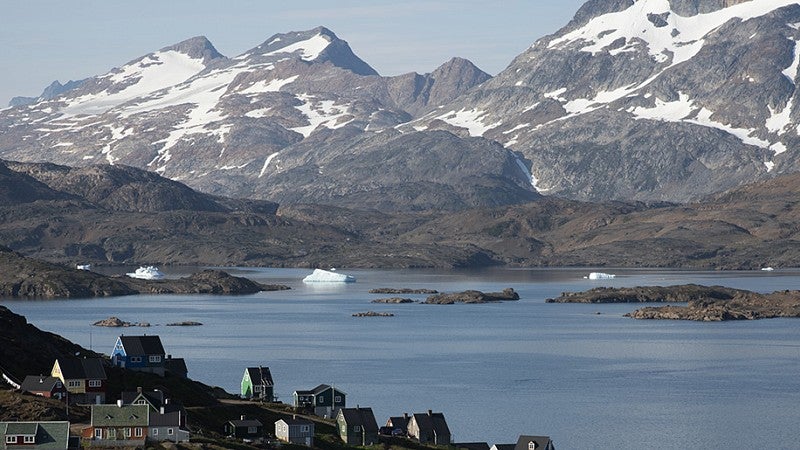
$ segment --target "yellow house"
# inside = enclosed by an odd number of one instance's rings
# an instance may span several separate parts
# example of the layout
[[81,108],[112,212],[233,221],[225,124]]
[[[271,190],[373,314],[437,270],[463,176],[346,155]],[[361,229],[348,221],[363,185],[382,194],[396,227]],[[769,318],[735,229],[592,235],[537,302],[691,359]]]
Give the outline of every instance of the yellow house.
[[105,402],[106,376],[103,364],[103,360],[99,358],[84,358],[82,359],[64,359],[56,360],[51,371],[51,376],[59,378],[67,390],[70,403],[95,403],[100,404]]

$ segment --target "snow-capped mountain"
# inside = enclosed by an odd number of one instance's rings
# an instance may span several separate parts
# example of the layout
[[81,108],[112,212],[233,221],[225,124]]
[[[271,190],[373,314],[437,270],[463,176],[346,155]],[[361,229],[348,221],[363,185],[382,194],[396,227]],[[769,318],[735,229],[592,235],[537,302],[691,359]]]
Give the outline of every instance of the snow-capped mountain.
[[407,125],[415,130],[446,129],[466,135],[487,137],[522,153],[530,162],[538,190],[550,194],[590,200],[623,199],[686,201],[758,179],[798,170],[796,150],[800,143],[798,73],[800,62],[800,3],[794,0],[592,0],[583,6],[570,24],[555,34],[541,39],[516,58],[504,72],[448,105]]
[[[108,73],[85,81],[81,86],[52,99],[0,111],[0,157],[24,161],[50,161],[68,165],[125,164],[147,169],[207,192],[284,201],[288,198],[298,201],[327,199],[341,202],[357,196],[361,205],[368,205],[369,192],[390,192],[419,207],[436,205],[436,199],[453,195],[452,206],[469,205],[479,197],[490,203],[525,200],[533,196],[526,168],[517,155],[487,140],[466,144],[446,133],[432,133],[424,142],[471,164],[460,166],[447,177],[427,178],[417,173],[397,173],[400,166],[418,164],[404,160],[404,154],[418,159],[419,144],[396,149],[397,155],[383,155],[373,142],[384,143],[397,133],[391,129],[455,97],[490,77],[468,61],[455,58],[430,74],[383,77],[353,53],[348,44],[321,26],[313,30],[275,35],[260,45],[232,59],[221,56],[205,38],[195,38],[144,56]],[[499,177],[493,183],[516,195],[480,196],[465,193],[463,186],[445,186],[444,180],[463,185],[463,178]],[[394,184],[410,180],[430,183],[428,190],[414,189],[402,194]],[[333,155],[340,155],[343,160],[359,161],[349,169],[330,161]],[[355,150],[349,143],[360,134],[364,147]],[[462,148],[473,149],[478,157],[462,158]],[[322,193],[317,192],[320,185],[337,187]],[[376,202],[385,203],[386,195],[376,194]],[[286,173],[313,175],[296,178]],[[386,158],[400,165],[386,166]]]

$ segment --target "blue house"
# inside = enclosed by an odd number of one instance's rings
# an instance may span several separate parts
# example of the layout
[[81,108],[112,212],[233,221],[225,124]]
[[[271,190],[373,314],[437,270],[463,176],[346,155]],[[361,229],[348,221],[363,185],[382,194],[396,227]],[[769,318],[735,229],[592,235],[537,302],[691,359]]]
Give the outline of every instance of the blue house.
[[166,355],[159,336],[123,336],[118,337],[111,356],[113,365],[132,370],[154,373],[164,377],[165,371],[165,359]]

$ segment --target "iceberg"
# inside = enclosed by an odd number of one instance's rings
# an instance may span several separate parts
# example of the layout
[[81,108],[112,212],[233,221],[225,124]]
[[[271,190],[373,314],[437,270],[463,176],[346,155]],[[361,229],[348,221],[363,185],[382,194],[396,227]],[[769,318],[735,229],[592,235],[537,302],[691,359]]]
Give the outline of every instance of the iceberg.
[[593,280],[610,279],[614,279],[617,275],[598,272],[593,272],[589,274],[588,279]]
[[91,264],[77,264],[76,267],[76,269],[81,270],[91,270]]
[[772,267],[765,267],[760,269],[762,270],[760,271],[774,271],[774,268]]
[[133,278],[149,280],[158,280],[164,278],[164,274],[156,267],[152,266],[141,266],[132,273],[127,273],[126,276]]
[[315,269],[312,273],[301,280],[306,283],[315,282],[354,282],[356,281],[355,277],[348,275],[335,272],[335,268],[329,271],[320,269]]

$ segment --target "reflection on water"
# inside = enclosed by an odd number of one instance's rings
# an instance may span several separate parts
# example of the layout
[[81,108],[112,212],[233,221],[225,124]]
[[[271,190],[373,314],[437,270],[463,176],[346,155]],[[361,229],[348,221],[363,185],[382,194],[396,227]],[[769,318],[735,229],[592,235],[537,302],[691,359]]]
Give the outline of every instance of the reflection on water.
[[[683,283],[714,284],[765,292],[799,288],[800,272],[717,272],[602,269],[617,278],[595,281],[584,279],[591,269],[457,271],[400,271],[348,270],[359,282],[327,286],[299,282],[310,270],[296,269],[236,269],[230,271],[262,282],[288,284],[293,290],[242,296],[139,296],[105,299],[34,302],[7,301],[3,303],[40,328],[60,334],[84,346],[109,353],[119,332],[159,334],[169,354],[186,358],[191,377],[236,393],[245,366],[270,366],[280,399],[289,402],[295,389],[309,389],[321,383],[334,384],[349,394],[348,403],[373,407],[379,423],[390,415],[431,410],[444,412],[456,441],[514,442],[518,434],[549,434],[560,449],[591,449],[613,443],[614,448],[718,448],[729,447],[796,448],[795,429],[800,420],[800,332],[800,320],[778,319],[753,322],[713,323],[636,321],[621,317],[635,305],[590,305],[544,304],[545,298],[598,286],[666,285]],[[494,292],[511,286],[521,294],[520,302],[480,305],[370,304],[371,300],[385,296],[367,293],[377,287],[429,288],[447,292],[472,289]],[[128,320],[160,324],[150,328],[104,329],[89,324],[112,315]],[[370,310],[392,312],[396,317],[353,318],[351,313]],[[158,325],[190,319],[204,323],[202,327],[164,327]],[[178,274],[162,267],[167,276]],[[407,295],[421,301],[425,295]]]

